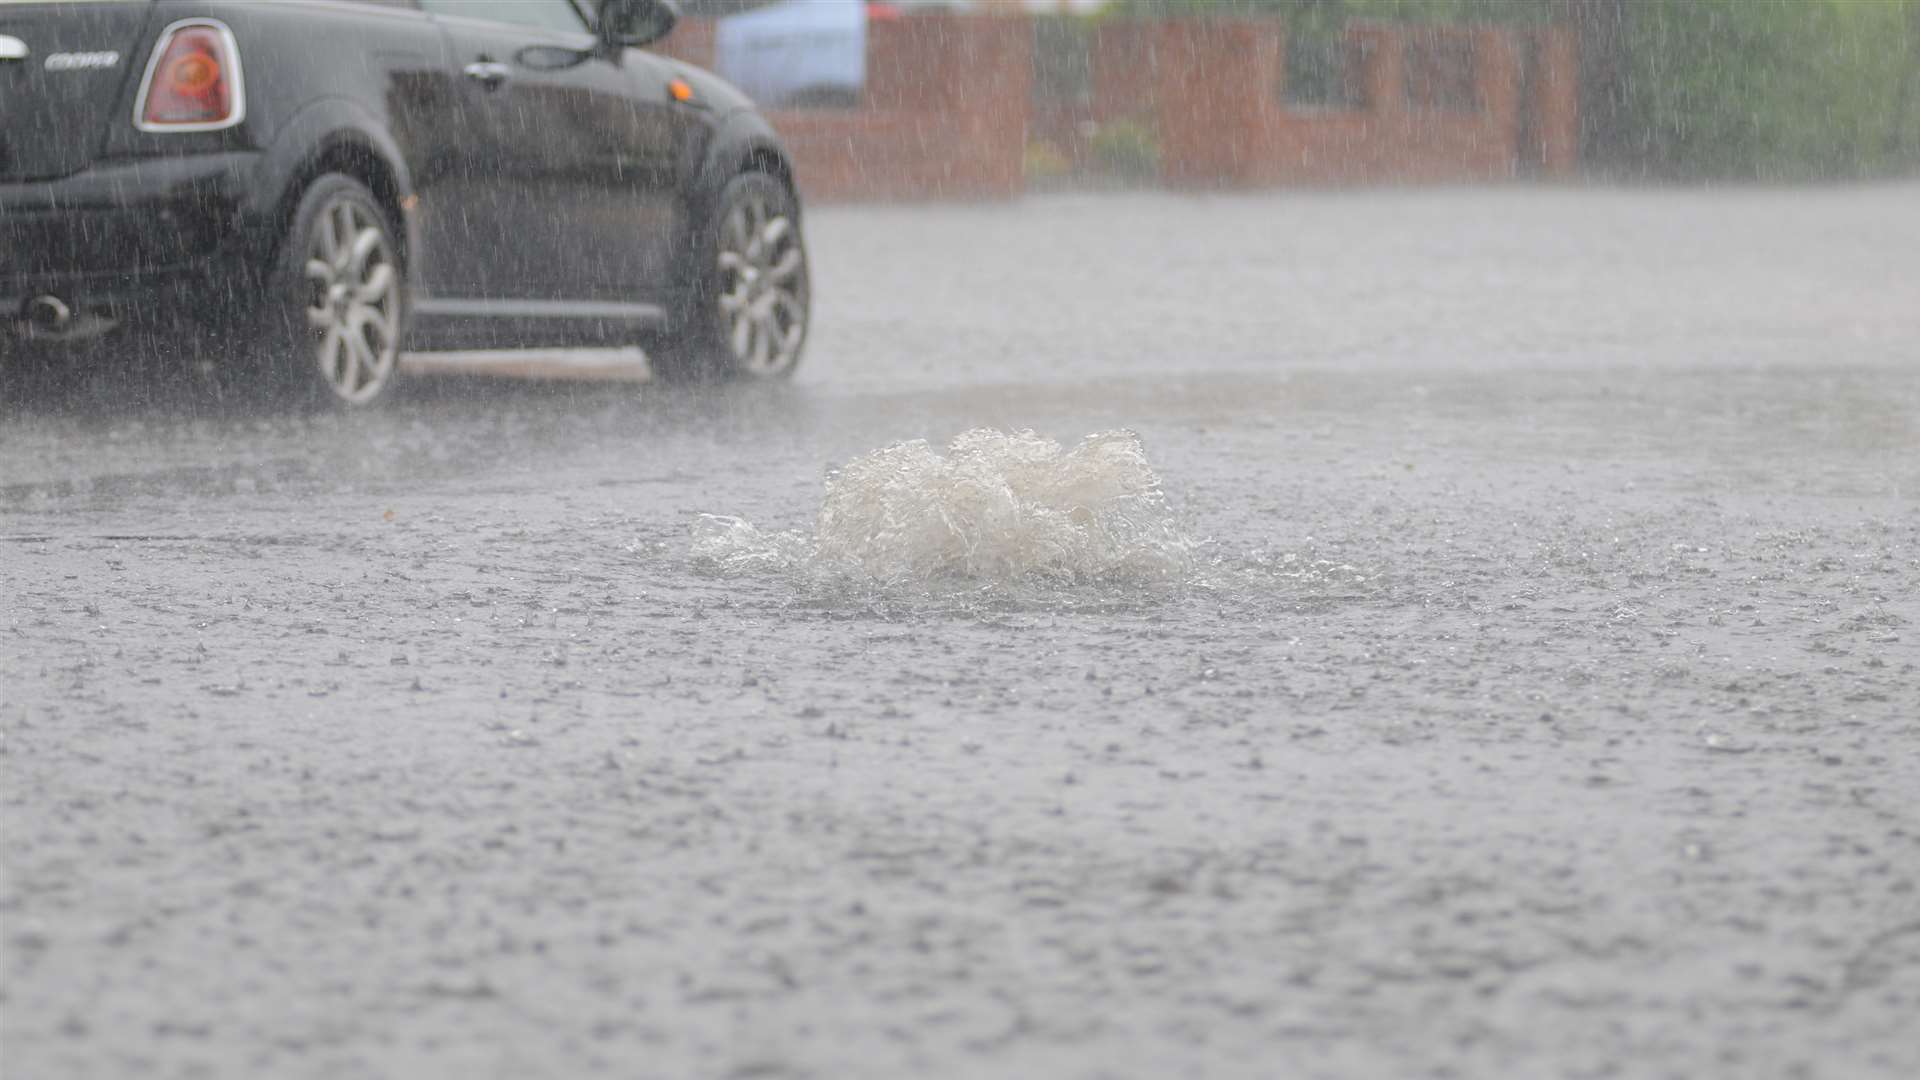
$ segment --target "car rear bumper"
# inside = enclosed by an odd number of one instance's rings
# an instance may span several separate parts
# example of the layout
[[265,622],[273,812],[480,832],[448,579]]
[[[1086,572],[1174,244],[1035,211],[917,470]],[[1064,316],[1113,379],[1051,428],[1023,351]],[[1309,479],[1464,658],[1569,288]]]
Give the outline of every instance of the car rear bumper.
[[272,234],[270,212],[256,205],[253,178],[262,156],[250,151],[102,164],[58,181],[0,184],[0,323],[18,318],[37,297],[50,296],[76,311],[105,311],[117,320],[160,304],[210,311],[232,306],[251,292],[247,284],[269,254]]

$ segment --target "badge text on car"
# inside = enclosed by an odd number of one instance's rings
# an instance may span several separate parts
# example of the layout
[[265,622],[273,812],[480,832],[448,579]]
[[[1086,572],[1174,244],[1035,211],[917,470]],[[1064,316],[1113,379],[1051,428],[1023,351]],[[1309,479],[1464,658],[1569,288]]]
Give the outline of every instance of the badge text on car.
[[47,71],[68,71],[112,68],[119,63],[120,53],[116,51],[95,51],[93,52],[70,52],[49,54],[43,64]]

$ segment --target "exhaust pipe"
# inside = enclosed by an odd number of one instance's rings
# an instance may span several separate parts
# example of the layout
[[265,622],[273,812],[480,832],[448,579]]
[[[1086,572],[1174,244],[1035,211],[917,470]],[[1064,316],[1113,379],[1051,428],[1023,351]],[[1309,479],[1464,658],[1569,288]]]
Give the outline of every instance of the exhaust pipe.
[[69,303],[57,296],[47,294],[32,298],[22,305],[18,325],[21,336],[27,339],[63,342],[77,342],[97,337],[115,328],[119,320],[110,315],[76,312]]
[[56,336],[67,330],[73,322],[73,313],[69,305],[54,295],[43,295],[27,301],[23,308],[23,317],[32,333],[36,335]]

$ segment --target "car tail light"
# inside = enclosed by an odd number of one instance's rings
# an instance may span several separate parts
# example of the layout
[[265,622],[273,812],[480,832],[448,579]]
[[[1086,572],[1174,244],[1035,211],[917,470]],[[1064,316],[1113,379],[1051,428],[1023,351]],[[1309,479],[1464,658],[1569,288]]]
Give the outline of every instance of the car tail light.
[[899,19],[903,14],[900,8],[892,4],[875,0],[875,2],[869,2],[866,10],[868,21],[891,21]]
[[145,131],[208,131],[234,126],[244,118],[244,89],[237,47],[231,29],[213,20],[190,20],[168,26],[155,46],[136,106],[136,126]]

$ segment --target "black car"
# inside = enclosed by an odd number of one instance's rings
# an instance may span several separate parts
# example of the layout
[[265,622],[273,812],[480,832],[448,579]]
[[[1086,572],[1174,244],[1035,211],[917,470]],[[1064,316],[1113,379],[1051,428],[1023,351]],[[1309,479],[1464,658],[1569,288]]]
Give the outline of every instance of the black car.
[[71,343],[116,332],[219,365],[219,373],[274,385],[314,400],[360,405],[380,399],[394,382],[402,353],[642,345],[661,373],[783,377],[798,363],[808,329],[809,276],[789,155],[745,97],[710,73],[639,49],[670,32],[678,11],[664,0],[0,0],[0,361],[19,364],[80,355]]

